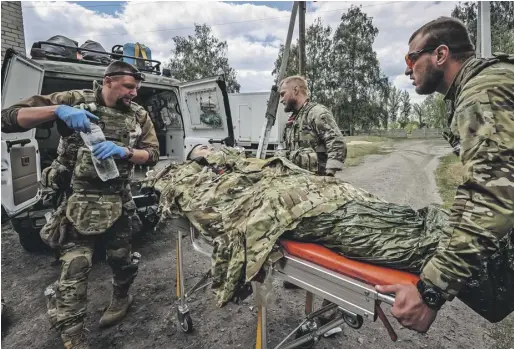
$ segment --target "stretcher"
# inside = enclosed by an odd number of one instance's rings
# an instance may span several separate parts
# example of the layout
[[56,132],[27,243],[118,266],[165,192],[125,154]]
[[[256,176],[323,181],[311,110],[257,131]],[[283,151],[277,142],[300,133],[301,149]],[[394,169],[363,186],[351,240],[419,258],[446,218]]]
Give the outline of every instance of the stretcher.
[[[396,342],[397,336],[381,307],[381,303],[393,305],[395,296],[380,293],[375,290],[375,285],[402,284],[416,284],[419,279],[416,275],[405,272],[348,259],[318,244],[297,242],[288,240],[279,240],[282,258],[272,262],[267,262],[263,267],[265,272],[306,290],[305,317],[296,328],[273,349],[309,348],[324,337],[323,335],[344,323],[355,329],[360,328],[365,319],[375,321],[379,319],[383,322],[392,340]],[[193,331],[193,324],[187,300],[193,293],[210,285],[208,271],[187,293],[185,290],[183,260],[183,238],[188,235],[194,250],[207,257],[211,256],[212,248],[201,236],[195,228],[189,227],[186,221],[177,222],[173,225],[178,228],[176,248],[177,258],[176,268],[177,315],[178,326],[186,333]],[[261,303],[258,307],[256,342],[255,349],[268,349],[266,305]],[[316,319],[321,315],[337,307],[339,315],[326,324],[320,325]],[[314,311],[314,296],[318,296],[331,303]]]

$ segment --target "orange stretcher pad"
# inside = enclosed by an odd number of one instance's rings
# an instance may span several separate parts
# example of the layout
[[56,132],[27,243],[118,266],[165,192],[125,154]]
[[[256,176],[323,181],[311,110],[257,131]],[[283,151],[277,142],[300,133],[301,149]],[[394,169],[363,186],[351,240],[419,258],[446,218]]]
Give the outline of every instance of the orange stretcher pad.
[[[284,253],[284,258],[276,264],[275,269],[283,279],[293,283],[307,291],[306,306],[306,314],[312,308],[309,294],[315,294],[335,304],[346,314],[355,319],[349,323],[354,328],[359,328],[362,323],[362,317],[372,318],[374,322],[378,317],[383,322],[392,340],[397,341],[396,334],[380,306],[382,302],[393,305],[395,296],[379,293],[374,286],[379,285],[406,284],[417,284],[419,276],[406,272],[349,259],[327,248],[317,244],[299,242],[288,240],[279,240]],[[296,348],[295,340],[284,348]],[[334,327],[338,320],[334,320]]]
[[419,281],[419,276],[406,272],[369,264],[354,260],[349,259],[329,249],[317,244],[299,242],[287,240],[281,240],[280,243],[289,254],[323,267],[330,270],[358,280],[371,285],[415,284]]

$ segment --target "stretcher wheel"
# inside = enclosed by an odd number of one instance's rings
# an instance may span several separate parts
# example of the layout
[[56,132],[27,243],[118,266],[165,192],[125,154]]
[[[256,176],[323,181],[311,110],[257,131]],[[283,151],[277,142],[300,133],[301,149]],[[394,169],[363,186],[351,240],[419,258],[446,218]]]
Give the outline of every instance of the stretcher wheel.
[[189,312],[183,314],[183,313],[178,312],[177,315],[178,323],[181,329],[184,333],[188,333],[192,332],[193,328],[193,322]]
[[343,313],[343,318],[347,325],[355,329],[359,329],[363,324],[363,320],[362,316],[358,315],[356,317],[345,313]]

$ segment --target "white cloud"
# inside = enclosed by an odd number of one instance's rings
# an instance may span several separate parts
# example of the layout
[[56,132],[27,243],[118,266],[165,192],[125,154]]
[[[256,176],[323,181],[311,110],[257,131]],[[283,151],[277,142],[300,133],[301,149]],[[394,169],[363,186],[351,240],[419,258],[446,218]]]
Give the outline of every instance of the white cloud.
[[[273,81],[271,74],[280,43],[285,41],[291,11],[251,4],[218,2],[150,2],[126,2],[115,15],[108,15],[97,12],[101,7],[88,9],[72,3],[62,2],[22,2],[27,48],[28,52],[33,42],[45,40],[54,35],[61,34],[82,43],[88,39],[98,41],[109,51],[113,45],[137,41],[145,44],[152,49],[153,58],[164,61],[169,58],[174,36],[185,36],[193,34],[194,23],[212,25],[213,32],[221,40],[227,40],[229,64],[236,69],[242,92],[257,91],[268,91]],[[394,85],[408,90],[413,100],[423,100],[422,96],[417,96],[403,73],[405,67],[404,56],[411,33],[423,24],[442,15],[449,15],[456,2],[365,2],[322,2],[308,3],[308,12],[306,16],[306,26],[310,25],[317,17],[321,17],[323,23],[331,25],[333,29],[337,28],[342,14],[352,5],[363,5],[362,10],[373,19],[373,24],[380,30],[374,45],[382,70],[387,74]],[[299,36],[296,29],[293,40]]]

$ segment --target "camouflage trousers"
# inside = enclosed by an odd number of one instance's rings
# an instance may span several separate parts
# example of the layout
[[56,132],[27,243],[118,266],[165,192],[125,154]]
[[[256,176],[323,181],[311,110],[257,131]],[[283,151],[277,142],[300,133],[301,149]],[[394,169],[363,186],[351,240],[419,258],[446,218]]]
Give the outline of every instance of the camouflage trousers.
[[[446,228],[448,217],[447,213],[434,206],[430,206],[416,211],[406,206],[383,203],[352,202],[331,213],[305,219],[292,231],[286,232],[283,237],[294,240],[319,243],[347,257],[369,263],[420,274],[425,264],[434,254],[439,244],[449,238]],[[483,262],[480,272],[472,278],[460,292],[457,297],[472,309],[490,322],[498,322],[514,311],[514,232],[512,231],[500,241],[499,248],[495,254]]]
[[73,227],[69,227],[66,239],[60,251],[61,271],[59,280],[54,284],[55,292],[54,299],[49,302],[48,313],[52,326],[59,330],[83,322],[87,308],[87,296],[88,276],[92,266],[92,258],[95,245],[101,243],[106,250],[106,259],[113,272],[112,284],[116,289],[127,292],[138,273],[138,265],[131,262],[131,241],[134,224],[134,212],[129,212],[124,208],[121,217],[104,233],[100,235],[82,235]]

